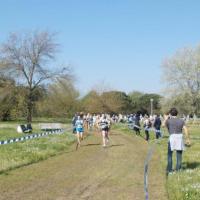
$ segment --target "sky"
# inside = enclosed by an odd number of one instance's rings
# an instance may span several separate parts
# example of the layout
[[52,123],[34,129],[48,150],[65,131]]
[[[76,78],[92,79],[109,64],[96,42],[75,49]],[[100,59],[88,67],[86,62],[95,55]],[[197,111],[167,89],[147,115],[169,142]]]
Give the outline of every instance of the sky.
[[194,47],[200,44],[200,0],[169,0],[165,1],[157,0],[0,0],[0,43],[4,42],[10,32],[17,32],[41,30],[46,30],[57,33],[56,40],[60,45],[60,50],[57,56],[58,63],[65,63],[73,67],[73,71],[76,77],[76,85],[82,94],[86,94],[90,90],[99,87],[103,87],[126,92],[137,91],[148,93],[162,93],[164,85],[162,79],[163,74],[161,66],[164,59],[173,55],[179,49],[186,47]]

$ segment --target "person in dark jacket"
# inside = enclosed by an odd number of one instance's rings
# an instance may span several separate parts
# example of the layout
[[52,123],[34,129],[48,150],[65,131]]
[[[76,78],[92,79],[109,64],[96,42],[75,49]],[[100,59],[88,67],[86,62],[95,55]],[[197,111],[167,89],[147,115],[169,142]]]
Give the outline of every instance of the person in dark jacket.
[[134,119],[134,125],[133,130],[135,131],[136,135],[140,135],[140,128],[141,130],[140,125],[140,112],[138,111],[135,116]]
[[161,136],[161,125],[162,123],[159,115],[156,115],[156,117],[154,121],[153,125],[155,129],[156,137],[156,139],[159,139]]

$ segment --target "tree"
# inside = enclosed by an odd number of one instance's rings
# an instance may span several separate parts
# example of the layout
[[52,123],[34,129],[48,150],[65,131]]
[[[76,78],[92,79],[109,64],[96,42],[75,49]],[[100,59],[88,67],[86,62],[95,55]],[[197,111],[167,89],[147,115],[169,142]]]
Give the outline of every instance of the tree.
[[162,112],[165,113],[169,112],[169,111],[172,107],[176,107],[178,110],[180,115],[187,114],[192,114],[191,112],[193,108],[192,107],[192,99],[186,94],[182,94],[180,95],[172,96],[168,98],[169,97],[162,98],[161,101],[162,108]]
[[94,90],[92,90],[82,99],[82,103],[84,107],[84,111],[92,113],[108,113],[112,114],[121,113],[126,113],[129,111],[130,107],[130,100],[126,93],[119,91],[108,91],[100,93]]
[[42,115],[58,117],[72,117],[75,111],[76,112],[77,111],[78,103],[79,92],[76,90],[73,84],[73,80],[71,79],[66,79],[58,78],[54,83],[50,84],[48,88],[47,89],[46,95],[43,100],[37,103],[37,107],[39,111]]
[[0,119],[5,121],[10,119],[11,117],[11,112],[14,107],[15,101],[16,103],[15,92],[15,81],[9,78],[2,75],[0,77]]
[[14,33],[10,34],[7,41],[1,45],[0,54],[0,71],[12,77],[18,82],[22,84],[28,88],[27,103],[27,121],[30,122],[32,121],[32,115],[34,104],[34,92],[38,86],[40,86],[45,80],[53,78],[62,74],[62,76],[68,74],[68,68],[64,68],[60,70],[57,69],[53,71],[49,67],[49,63],[54,60],[58,45],[55,43],[54,38],[55,35],[48,32],[38,32],[36,31],[32,33],[22,34],[18,34]]
[[135,113],[139,110],[141,110],[141,104],[140,99],[142,95],[143,97],[144,93],[138,91],[134,91],[128,94],[128,95],[131,101],[131,107],[130,105],[131,110],[130,108],[130,113]]
[[153,114],[157,113],[158,115],[160,112],[160,108],[161,110],[160,103],[161,96],[157,94],[145,94],[143,95],[139,98],[140,106],[140,110],[144,113],[146,113],[150,114],[151,112],[151,106],[150,104],[152,98],[153,100]]
[[[166,88],[165,93],[168,98],[176,97],[180,99],[182,97],[182,101],[184,104],[183,106],[189,107],[188,103],[192,104],[191,105],[191,112],[193,112],[197,114],[200,114],[200,46],[196,48],[185,48],[178,51],[170,58],[166,59],[165,60],[162,65],[163,73],[163,79],[166,84]],[[184,101],[185,97],[189,97],[192,101]]]
[[161,96],[158,94],[151,94],[145,93],[147,94],[140,92],[136,91],[129,93],[130,99],[131,97],[132,112],[135,113],[138,111],[141,111],[142,114],[150,114],[150,100],[153,99],[153,107],[154,113],[160,113],[160,108],[161,110],[160,104]]
[[94,113],[99,113],[103,112],[103,106],[101,100],[100,94],[98,94],[98,92],[94,90],[92,90],[82,98],[80,103],[82,106],[81,110],[85,111],[83,112]]
[[104,107],[108,113],[116,114],[119,113],[123,113],[123,114],[128,112],[130,108],[130,102],[131,102],[129,97],[127,96],[125,92],[117,91],[108,91],[110,92],[106,92],[102,93],[101,97]]

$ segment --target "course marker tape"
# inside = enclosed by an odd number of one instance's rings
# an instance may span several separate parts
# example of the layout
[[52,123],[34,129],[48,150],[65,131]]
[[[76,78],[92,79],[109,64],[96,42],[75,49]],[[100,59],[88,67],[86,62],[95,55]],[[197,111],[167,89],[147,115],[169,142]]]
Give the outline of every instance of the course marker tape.
[[[56,131],[50,131],[37,134],[33,134],[26,136],[25,136],[18,138],[14,138],[6,140],[0,141],[0,145],[2,145],[14,143],[27,140],[32,139],[38,138],[40,137],[49,135],[54,134],[61,134],[65,131],[62,129],[60,129]],[[67,130],[68,132],[68,129]]]
[[[144,188],[145,196],[145,200],[149,200],[149,196],[148,185],[148,174],[149,162],[150,162],[156,146],[157,145],[159,141],[163,139],[161,136],[159,139],[155,139],[155,141],[149,148],[146,159],[145,158],[144,171]],[[164,131],[162,132],[163,134],[164,136]]]

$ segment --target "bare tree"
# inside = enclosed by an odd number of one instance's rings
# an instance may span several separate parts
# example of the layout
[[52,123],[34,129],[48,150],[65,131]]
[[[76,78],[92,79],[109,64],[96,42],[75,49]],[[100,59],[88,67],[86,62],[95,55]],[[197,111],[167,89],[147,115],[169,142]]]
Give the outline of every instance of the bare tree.
[[5,73],[11,77],[18,81],[17,82],[22,84],[28,87],[27,104],[27,121],[30,122],[32,121],[33,97],[34,92],[37,87],[42,83],[48,79],[54,78],[54,77],[62,75],[63,76],[68,73],[68,69],[64,68],[59,70],[56,68],[50,71],[49,65],[55,58],[55,53],[56,55],[58,45],[54,42],[55,35],[48,32],[40,32],[36,31],[32,33],[20,34],[14,33],[10,34],[7,41],[1,45],[0,54],[0,71]]
[[[176,52],[176,54],[170,58],[166,59],[163,63],[162,67],[163,71],[164,79],[163,79],[167,85],[167,89],[165,93],[174,98],[176,96],[180,98],[182,96],[183,98],[188,97],[192,100],[191,107],[192,105],[193,110],[191,110],[191,111],[196,113],[200,111],[200,56],[200,47],[198,47],[193,49],[191,48],[185,48],[180,50]],[[187,102],[186,100],[185,103]]]

